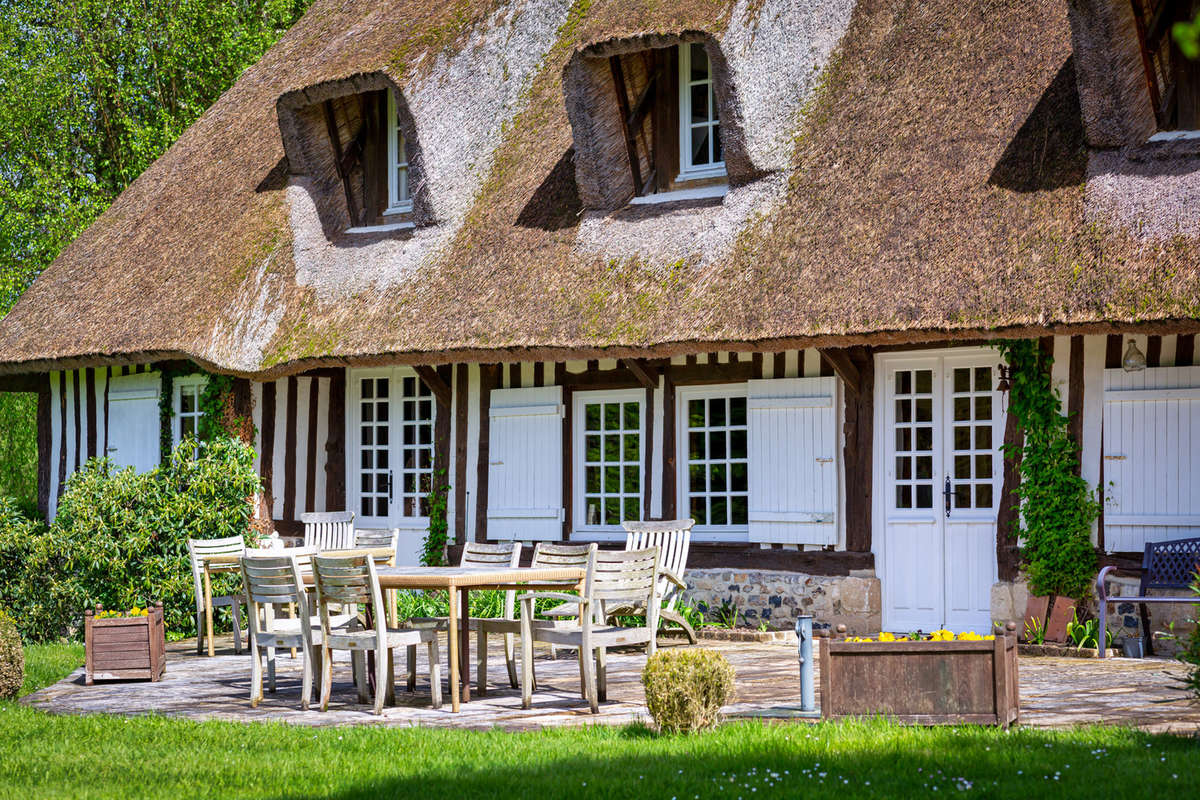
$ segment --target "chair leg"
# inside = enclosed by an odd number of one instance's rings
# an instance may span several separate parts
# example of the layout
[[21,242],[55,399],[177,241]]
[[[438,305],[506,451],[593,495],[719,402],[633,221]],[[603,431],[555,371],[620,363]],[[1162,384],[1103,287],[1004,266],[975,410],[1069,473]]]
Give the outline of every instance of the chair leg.
[[268,691],[273,694],[276,692],[276,648],[272,647],[267,647],[267,654]]
[[[440,673],[440,660],[436,631],[428,643],[428,650],[431,691],[431,705],[435,710],[442,706],[442,695]],[[415,645],[409,648],[415,653]],[[415,670],[415,656],[413,660]]]
[[406,687],[408,692],[414,692],[416,687],[416,665],[417,647],[414,645],[409,645],[406,649],[407,682]]
[[585,648],[580,648],[580,662],[583,686],[583,693],[593,714],[598,714],[598,704],[596,696],[596,690],[595,677],[592,673],[593,669],[593,653],[588,653]]
[[357,694],[357,701],[361,704],[367,704],[371,702],[369,695],[369,686],[367,678],[366,662],[365,651],[352,650],[350,654],[351,656],[352,672]]
[[231,604],[231,611],[233,623],[234,647],[234,651],[236,655],[241,655],[241,630],[240,615],[241,617],[240,605],[235,599]]
[[311,696],[312,686],[312,652],[307,648],[301,646],[302,670],[302,683],[301,710],[308,710]]
[[588,676],[589,672],[586,663],[591,656],[590,654],[586,654],[583,648],[578,649],[578,662],[581,684],[581,698],[588,699],[587,689],[588,685]]
[[606,648],[601,647],[596,650],[595,660],[596,668],[596,675],[597,697],[600,702],[607,702],[607,685],[606,681],[607,653]]
[[522,657],[522,679],[521,683],[522,699],[522,708],[527,709],[531,708],[532,693],[534,686],[533,647],[532,635],[528,636],[522,635],[521,639]]
[[250,646],[252,659],[251,666],[251,689],[250,704],[252,708],[256,708],[263,698],[263,685],[261,655],[256,642],[251,637]]
[[485,696],[487,683],[487,634],[484,628],[482,619],[477,626],[476,656],[477,654],[477,692],[480,697]]
[[669,621],[678,625],[682,628],[686,635],[690,644],[696,644],[697,638],[694,630],[682,615],[675,611],[665,609],[660,612],[660,626],[663,626],[665,622]]
[[[396,704],[395,684],[395,677],[396,653],[394,648],[387,650],[386,691],[385,702],[392,707]],[[379,679],[381,672],[377,676],[377,680]]]
[[387,648],[374,651],[376,656],[376,681],[374,703],[374,715],[381,715],[385,699],[386,691],[386,683],[385,676],[390,670],[390,665],[385,665],[385,661],[390,661],[391,650]]
[[197,655],[203,655],[205,639],[204,632],[204,615],[203,611],[198,609],[195,614],[197,634]]
[[504,635],[504,640],[506,664],[511,688],[515,689],[518,685],[518,680],[515,661],[515,643],[513,634],[509,633]]
[[320,710],[325,711],[327,710],[332,688],[332,652],[329,647],[322,646],[321,653],[321,687]]

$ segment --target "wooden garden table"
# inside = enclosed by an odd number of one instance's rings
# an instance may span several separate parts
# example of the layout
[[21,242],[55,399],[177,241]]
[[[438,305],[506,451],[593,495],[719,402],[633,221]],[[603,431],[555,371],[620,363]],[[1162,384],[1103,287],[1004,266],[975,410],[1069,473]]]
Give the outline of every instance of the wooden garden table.
[[[384,567],[377,570],[381,588],[398,589],[446,590],[449,598],[448,631],[451,706],[454,713],[460,711],[460,701],[470,701],[469,667],[469,591],[474,590],[499,590],[578,589],[585,578],[585,569],[578,568],[437,567]],[[459,609],[455,608],[454,597],[456,590],[459,595]]]

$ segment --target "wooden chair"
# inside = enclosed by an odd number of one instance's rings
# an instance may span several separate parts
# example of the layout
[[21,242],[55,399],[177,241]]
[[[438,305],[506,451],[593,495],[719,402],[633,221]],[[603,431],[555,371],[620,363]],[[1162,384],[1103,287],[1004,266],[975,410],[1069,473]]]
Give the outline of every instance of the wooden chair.
[[[245,554],[240,562],[244,590],[248,605],[248,635],[251,653],[251,706],[256,707],[263,698],[262,657],[266,655],[269,691],[275,693],[275,649],[281,647],[290,647],[294,656],[298,648],[302,658],[302,691],[301,708],[307,711],[313,688],[313,662],[319,659],[322,633],[320,620],[313,616],[303,580],[299,554],[276,550]],[[295,610],[289,619],[275,617],[275,608],[281,604]],[[330,621],[335,630],[349,622],[349,615]]]
[[[579,652],[582,691],[593,714],[598,712],[598,702],[606,700],[606,659],[607,649],[645,643],[648,657],[655,653],[659,609],[658,582],[661,560],[659,547],[632,551],[593,551],[589,560],[583,590],[578,600],[580,616],[578,621],[554,623],[548,626],[535,626],[533,622],[535,600],[543,597],[570,602],[576,600],[569,595],[555,592],[537,592],[521,595],[522,609],[522,706],[527,709],[531,707],[534,682],[533,645],[536,641],[578,648]],[[639,606],[646,608],[646,625],[635,628],[606,626],[604,621],[613,614],[609,608]]]
[[304,547],[315,547],[319,550],[340,550],[351,549],[354,545],[355,537],[353,523],[355,516],[353,512],[342,511],[340,512],[322,512],[301,514],[300,519],[304,526]]
[[[683,580],[690,544],[691,529],[694,525],[694,519],[656,522],[627,522],[622,525],[626,531],[626,550],[634,550],[657,546],[662,550],[662,574],[659,578],[659,592],[663,605],[659,613],[660,624],[671,622],[680,626],[691,644],[695,644],[697,640],[694,630],[677,608],[685,586]],[[555,618],[578,617],[578,608],[575,602],[560,605],[546,611],[544,615]],[[641,616],[646,613],[642,607],[622,607],[610,606],[612,615]]]
[[[203,567],[205,559],[212,556],[242,555],[245,550],[245,543],[242,535],[217,539],[188,539],[189,559],[193,576],[196,609],[195,614],[197,630],[197,653],[201,655],[204,651],[206,626],[205,621],[207,609],[204,604],[204,584]],[[212,608],[229,606],[232,612],[235,654],[241,654],[241,632],[240,609],[246,601],[244,595],[240,594],[221,595],[210,598]]]
[[[469,542],[464,545],[458,566],[465,567],[477,566],[496,567],[518,567],[522,544],[518,542],[507,542],[499,544],[490,544]],[[438,631],[446,631],[449,625],[447,617],[418,617],[404,621],[407,626]],[[416,648],[412,645],[407,654],[408,691],[412,691],[415,683],[415,666]],[[512,617],[515,604],[515,592],[506,592],[504,611],[506,616]],[[506,657],[513,658],[510,654],[513,643],[510,637],[506,637]],[[447,602],[456,602],[456,598],[450,597]],[[515,672],[515,662],[510,669]]]
[[[486,694],[488,649],[487,638],[490,634],[502,634],[504,638],[505,657],[511,687],[515,689],[519,686],[515,660],[514,635],[521,633],[521,622],[515,618],[515,591],[506,591],[503,618],[489,618],[471,619],[470,623],[477,633],[477,684],[479,696]],[[535,545],[531,567],[586,567],[594,545],[559,545],[540,542]],[[553,624],[544,620],[534,620],[532,624],[536,626]]]
[[[384,564],[388,566],[395,566],[399,532],[398,528],[390,529],[355,529],[354,534],[354,540],[353,545],[355,549],[374,548],[387,548],[390,554],[387,558],[376,557],[376,565]],[[384,594],[388,613],[388,624],[397,628],[399,624],[396,609],[397,589],[387,589]]]
[[[428,646],[432,707],[439,708],[441,704],[441,687],[437,632],[431,629],[398,629],[387,626],[385,611],[378,577],[373,559],[366,555],[328,557],[318,555],[313,558],[313,571],[320,613],[322,634],[322,676],[321,711],[327,710],[332,688],[332,651],[374,652],[376,668],[374,714],[381,714],[386,696],[394,699],[394,648],[414,646],[423,643]],[[330,609],[331,604],[365,608],[366,626],[353,625],[351,629],[335,629]]]

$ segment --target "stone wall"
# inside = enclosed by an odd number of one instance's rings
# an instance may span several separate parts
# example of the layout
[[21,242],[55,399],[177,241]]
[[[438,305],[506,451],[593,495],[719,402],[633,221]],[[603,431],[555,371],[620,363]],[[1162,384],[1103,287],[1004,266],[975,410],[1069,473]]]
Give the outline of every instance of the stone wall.
[[873,570],[854,570],[847,576],[826,576],[774,570],[697,569],[686,571],[685,578],[688,587],[684,594],[684,601],[713,616],[724,605],[736,607],[746,624],[755,627],[764,621],[774,629],[792,629],[799,614],[811,614],[817,626],[845,624],[851,634],[878,633],[881,623],[881,595],[880,582]]

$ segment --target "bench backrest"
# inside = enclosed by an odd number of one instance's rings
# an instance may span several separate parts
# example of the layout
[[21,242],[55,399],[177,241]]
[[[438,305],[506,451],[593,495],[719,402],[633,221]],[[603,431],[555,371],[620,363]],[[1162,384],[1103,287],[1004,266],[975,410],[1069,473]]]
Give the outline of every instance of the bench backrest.
[[1188,589],[1195,579],[1196,572],[1200,567],[1200,537],[1161,542],[1148,542],[1145,546],[1140,594],[1145,596],[1150,589]]

